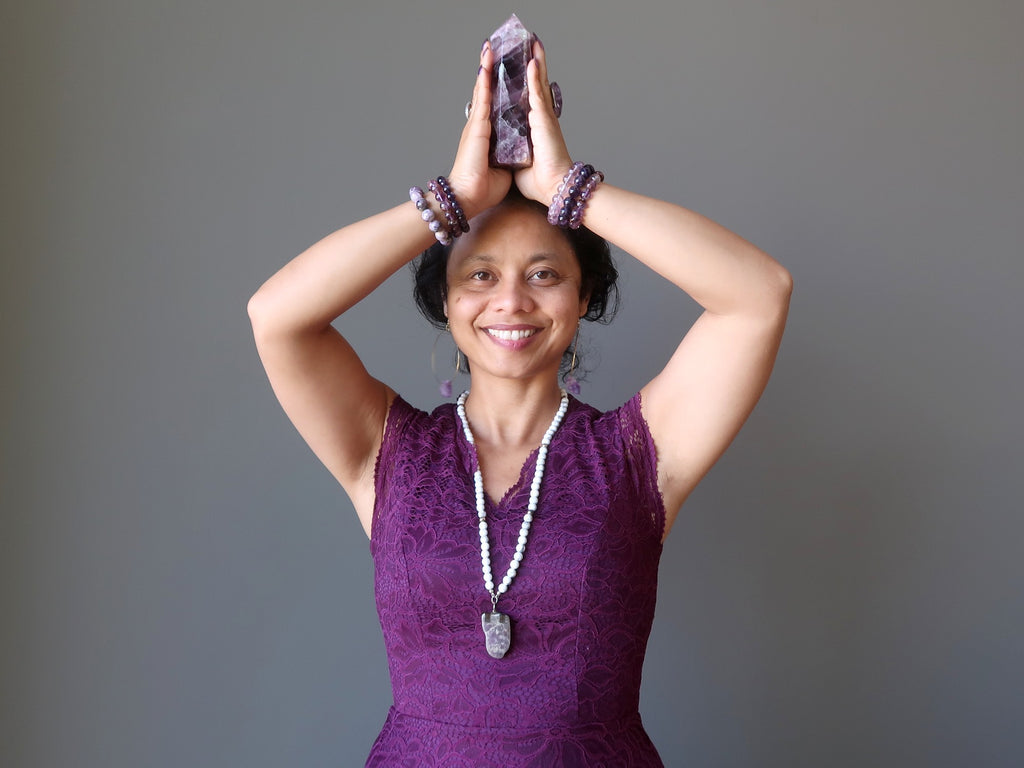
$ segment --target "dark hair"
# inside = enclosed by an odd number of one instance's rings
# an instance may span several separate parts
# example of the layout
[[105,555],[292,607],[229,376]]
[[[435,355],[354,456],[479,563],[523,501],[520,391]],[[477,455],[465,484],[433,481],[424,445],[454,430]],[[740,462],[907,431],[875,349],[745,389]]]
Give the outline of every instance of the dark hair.
[[[581,269],[581,296],[590,294],[587,309],[582,319],[606,323],[612,320],[618,307],[617,270],[611,257],[610,248],[605,240],[584,227],[561,230],[576,257]],[[414,297],[419,310],[431,324],[440,329],[446,328],[447,320],[444,313],[444,302],[447,296],[447,263],[452,247],[434,243],[411,263],[414,274]],[[535,209],[546,215],[546,206],[523,197],[514,184],[501,205],[509,203]]]

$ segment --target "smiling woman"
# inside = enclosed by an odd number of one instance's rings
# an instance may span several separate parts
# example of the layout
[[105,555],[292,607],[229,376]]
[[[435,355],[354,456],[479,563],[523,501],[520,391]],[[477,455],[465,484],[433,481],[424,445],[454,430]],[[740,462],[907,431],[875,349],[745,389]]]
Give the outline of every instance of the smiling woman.
[[[576,229],[557,229],[558,233],[568,242],[581,270],[581,294],[588,297],[587,310],[583,320],[609,323],[614,316],[618,305],[617,279],[618,275],[607,241],[584,227]],[[447,266],[453,245],[434,243],[413,262],[415,286],[414,297],[420,310],[430,323],[439,329],[447,329],[448,323],[444,306],[448,282]],[[547,207],[524,197],[513,183],[501,206],[512,206],[536,212],[539,216],[546,216]]]
[[[431,197],[415,186],[408,202],[336,231],[288,263],[253,295],[248,306],[260,355],[276,394],[297,429],[347,492],[372,543],[378,609],[387,648],[395,700],[367,766],[661,766],[638,715],[640,676],[654,612],[657,572],[662,545],[684,501],[736,435],[765,387],[783,332],[792,285],[788,272],[758,248],[696,212],[613,187],[591,166],[572,161],[559,125],[543,47],[535,41],[527,70],[533,162],[514,171],[489,165],[492,50],[485,44],[468,117],[450,174],[430,182]],[[603,414],[566,393],[558,381],[581,320],[604,320],[614,306],[616,273],[606,240],[656,271],[705,307],[661,372],[617,409]],[[384,383],[372,378],[333,322],[423,251],[416,265],[416,301],[432,323],[449,329],[471,368],[471,389],[429,414],[414,408]]]
[[447,290],[443,308],[456,343],[471,363],[475,383],[491,375],[525,382],[532,377],[539,377],[548,385],[557,375],[564,355],[587,308],[587,296],[582,293],[582,270],[566,238],[548,224],[544,216],[526,207],[504,204],[482,215],[478,228],[457,242],[447,263]]

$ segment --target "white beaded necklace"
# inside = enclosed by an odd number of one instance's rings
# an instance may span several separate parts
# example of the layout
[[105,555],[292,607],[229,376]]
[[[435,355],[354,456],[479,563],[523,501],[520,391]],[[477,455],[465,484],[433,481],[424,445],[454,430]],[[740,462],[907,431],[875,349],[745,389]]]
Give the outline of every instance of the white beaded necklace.
[[511,646],[511,630],[509,617],[496,611],[496,607],[499,597],[507,591],[515,576],[523,558],[533,517],[538,505],[540,487],[543,478],[548,447],[568,408],[568,397],[565,391],[561,390],[561,400],[559,408],[542,439],[536,461],[534,476],[531,484],[529,503],[522,522],[515,552],[504,577],[496,589],[493,581],[490,559],[490,547],[482,473],[474,439],[465,412],[465,402],[469,394],[467,389],[457,399],[456,410],[461,421],[466,439],[472,448],[476,465],[474,476],[476,502],[481,548],[482,573],[485,587],[491,597],[492,612],[483,613],[481,618],[487,652],[494,658],[502,658]]

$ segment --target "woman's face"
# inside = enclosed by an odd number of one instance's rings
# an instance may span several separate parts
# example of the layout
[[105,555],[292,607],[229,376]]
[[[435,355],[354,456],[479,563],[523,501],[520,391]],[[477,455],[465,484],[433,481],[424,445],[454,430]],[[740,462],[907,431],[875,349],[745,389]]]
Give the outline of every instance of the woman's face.
[[471,222],[472,231],[459,239],[453,248],[447,266],[448,295],[444,306],[455,342],[470,361],[474,376],[481,374],[514,379],[528,379],[538,376],[556,377],[562,356],[574,338],[580,317],[587,311],[587,297],[580,297],[581,271],[577,259],[563,233],[548,223],[542,211],[515,204],[505,204],[480,215]]

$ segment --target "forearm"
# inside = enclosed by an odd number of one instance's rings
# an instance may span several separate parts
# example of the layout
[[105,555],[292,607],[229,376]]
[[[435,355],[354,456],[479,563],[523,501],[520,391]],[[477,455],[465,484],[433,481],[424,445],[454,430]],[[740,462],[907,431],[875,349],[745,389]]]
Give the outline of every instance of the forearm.
[[333,232],[293,259],[266,281],[249,302],[249,315],[258,334],[316,333],[326,329],[332,321],[363,299],[405,264],[434,242],[434,238],[411,201]]
[[708,311],[718,314],[772,314],[787,303],[791,289],[791,276],[774,258],[736,234],[706,217],[676,205],[640,195],[602,183],[594,193],[585,211],[583,222],[588,228],[633,256],[683,290]]

